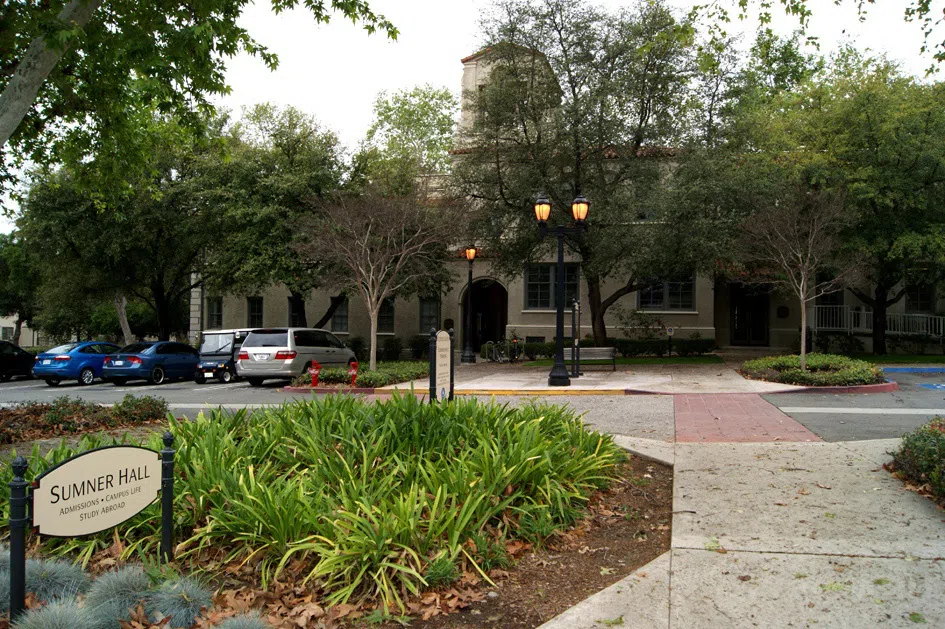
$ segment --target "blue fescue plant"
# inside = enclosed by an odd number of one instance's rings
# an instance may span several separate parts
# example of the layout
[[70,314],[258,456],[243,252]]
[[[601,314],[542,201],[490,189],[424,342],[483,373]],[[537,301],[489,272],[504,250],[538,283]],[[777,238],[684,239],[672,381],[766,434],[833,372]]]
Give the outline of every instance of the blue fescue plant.
[[120,622],[130,619],[135,608],[146,600],[152,585],[148,576],[140,566],[126,566],[117,570],[103,574],[94,580],[87,593],[85,605],[93,623],[98,629],[120,629]]
[[78,607],[77,603],[73,601],[61,601],[53,602],[41,607],[29,610],[12,625],[12,629],[95,629],[85,609]]
[[258,614],[252,613],[234,616],[226,619],[217,625],[217,629],[271,629],[267,622],[261,618]]
[[26,591],[35,594],[39,600],[45,602],[75,598],[79,594],[85,592],[89,584],[89,579],[80,566],[61,560],[28,559],[26,563],[26,572],[25,579]]
[[10,587],[10,572],[0,571],[0,615],[4,615],[9,611],[10,595],[9,597]]
[[167,626],[173,629],[187,629],[193,625],[203,609],[212,607],[212,592],[193,577],[181,577],[177,579],[165,581],[149,593],[145,602],[147,614],[157,621],[170,618]]

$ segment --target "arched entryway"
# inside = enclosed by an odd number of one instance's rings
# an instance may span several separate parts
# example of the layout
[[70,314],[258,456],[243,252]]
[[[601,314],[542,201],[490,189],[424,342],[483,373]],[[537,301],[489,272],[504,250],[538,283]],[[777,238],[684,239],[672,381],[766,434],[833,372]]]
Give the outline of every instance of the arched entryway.
[[[485,278],[473,281],[472,287],[472,346],[477,353],[480,346],[489,341],[497,341],[504,338],[508,315],[508,294],[505,288],[496,280]],[[462,305],[463,318],[461,322],[462,328],[463,340],[465,344],[465,325],[469,294],[464,294]]]

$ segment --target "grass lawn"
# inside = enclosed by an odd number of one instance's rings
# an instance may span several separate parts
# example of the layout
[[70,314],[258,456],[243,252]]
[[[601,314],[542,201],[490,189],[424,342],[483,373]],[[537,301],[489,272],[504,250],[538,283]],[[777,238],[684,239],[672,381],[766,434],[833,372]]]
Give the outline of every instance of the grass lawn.
[[903,354],[873,355],[869,354],[855,355],[856,358],[877,364],[945,364],[945,356],[941,355],[925,355]]
[[[665,357],[661,358],[657,357],[618,357],[615,362],[619,365],[654,365],[677,364],[721,364],[725,361],[720,357],[711,353],[710,355],[682,357],[678,356]],[[541,359],[543,360],[529,361],[524,363],[525,366],[544,367],[553,365],[553,359]],[[582,360],[581,365],[611,365],[611,360]],[[570,364],[570,360],[565,362]]]

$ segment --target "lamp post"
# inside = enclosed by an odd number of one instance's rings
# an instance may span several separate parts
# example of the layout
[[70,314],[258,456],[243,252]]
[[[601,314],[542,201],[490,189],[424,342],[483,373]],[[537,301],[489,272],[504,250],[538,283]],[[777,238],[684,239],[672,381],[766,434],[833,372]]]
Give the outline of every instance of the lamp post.
[[466,307],[465,318],[465,344],[463,352],[461,356],[461,363],[466,364],[474,364],[476,361],[476,357],[472,343],[472,296],[473,266],[477,251],[476,247],[469,247],[465,249],[465,256],[468,261],[468,277]]
[[551,202],[543,195],[539,196],[534,205],[535,216],[538,221],[540,233],[543,239],[549,232],[555,233],[558,240],[558,256],[556,272],[555,292],[556,304],[556,347],[554,363],[549,374],[548,382],[549,386],[570,386],[570,378],[563,357],[564,315],[564,290],[565,278],[564,255],[564,237],[569,234],[581,234],[586,228],[586,220],[589,208],[589,201],[579,193],[570,206],[574,223],[573,227],[560,226],[549,228],[547,223],[551,210]]

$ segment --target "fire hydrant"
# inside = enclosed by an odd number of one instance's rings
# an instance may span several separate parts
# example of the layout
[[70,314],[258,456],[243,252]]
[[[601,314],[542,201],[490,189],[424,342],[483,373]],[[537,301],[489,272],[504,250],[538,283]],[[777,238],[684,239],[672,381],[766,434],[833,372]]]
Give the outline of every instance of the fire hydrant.
[[311,387],[318,387],[318,382],[319,374],[322,368],[321,366],[317,361],[313,361],[308,371],[312,378],[311,383]]
[[356,361],[349,364],[348,374],[351,378],[351,385],[353,388],[356,384],[356,382],[358,371],[359,365]]

